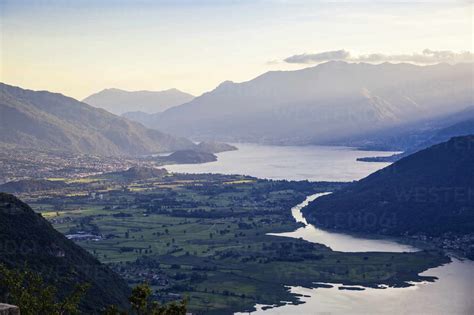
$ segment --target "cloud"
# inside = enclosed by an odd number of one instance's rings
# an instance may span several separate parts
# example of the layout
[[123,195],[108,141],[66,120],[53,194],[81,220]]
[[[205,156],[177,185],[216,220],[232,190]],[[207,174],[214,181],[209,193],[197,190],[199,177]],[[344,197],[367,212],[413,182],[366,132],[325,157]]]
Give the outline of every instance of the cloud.
[[350,52],[343,50],[337,50],[335,51],[330,51],[312,54],[306,54],[294,55],[284,59],[284,61],[288,63],[309,64],[322,62],[330,60],[347,60],[350,56]]
[[277,65],[283,62],[280,60],[270,60],[266,62],[266,65],[271,65],[269,66],[275,65]]
[[421,64],[431,64],[443,62],[449,63],[472,62],[474,61],[474,54],[468,51],[460,52],[455,52],[447,50],[437,50],[424,49],[421,53],[403,54],[389,54],[375,53],[356,56],[352,56],[348,51],[344,50],[330,51],[311,54],[294,55],[284,59],[284,62],[300,64],[312,64],[334,60],[341,60],[353,62],[367,62],[371,63],[388,62],[407,62]]

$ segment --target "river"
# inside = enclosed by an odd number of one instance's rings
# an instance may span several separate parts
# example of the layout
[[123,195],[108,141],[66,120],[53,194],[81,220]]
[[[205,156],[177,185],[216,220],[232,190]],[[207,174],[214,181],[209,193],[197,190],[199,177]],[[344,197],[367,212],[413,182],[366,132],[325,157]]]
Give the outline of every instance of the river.
[[302,214],[301,209],[317,198],[328,193],[324,193],[320,194],[315,194],[307,197],[305,201],[297,205],[291,209],[294,219],[298,222],[305,224],[306,225],[292,232],[284,233],[275,233],[270,235],[297,238],[302,238],[310,242],[324,244],[336,251],[349,252],[364,252],[373,251],[396,252],[411,252],[419,250],[411,246],[398,243],[395,241],[384,238],[368,238],[355,236],[346,234],[327,231],[317,228],[313,225],[307,223]]
[[[474,314],[474,299],[472,298],[474,290],[474,262],[454,259],[452,263],[427,270],[421,275],[438,277],[437,281],[433,283],[429,282],[415,283],[412,287],[379,289],[367,288],[363,291],[338,290],[342,284],[332,284],[333,288],[324,288],[312,289],[300,287],[290,287],[291,292],[303,295],[301,301],[306,303],[297,305],[288,305],[263,311],[263,305],[257,305],[257,311],[251,314],[262,315],[341,314]],[[325,231],[307,223],[300,210],[311,201],[324,194],[316,194],[310,196],[303,202],[292,208],[292,214],[296,221],[304,223],[306,226],[289,233],[276,233],[271,235],[288,237],[301,238],[311,242],[325,244],[334,250],[348,252],[360,252],[375,251],[398,252],[416,251],[416,248],[385,239],[370,239],[339,233]]]
[[[334,288],[321,288],[313,289],[298,287],[290,287],[291,292],[304,295],[300,300],[306,303],[295,305],[290,305],[264,310],[261,305],[257,305],[257,311],[251,314],[268,315],[344,314],[474,314],[474,262],[455,259],[451,263],[425,271],[423,275],[439,277],[434,283],[417,283],[407,288],[366,289],[361,291],[338,290],[339,284],[333,284]],[[218,161],[197,165],[177,165],[167,166],[168,170],[177,172],[239,174],[272,179],[324,181],[347,181],[358,180],[389,164],[386,163],[365,163],[356,161],[357,157],[391,155],[393,152],[367,152],[344,147],[307,146],[303,147],[258,145],[254,144],[236,144],[238,151],[226,152],[218,154]],[[294,219],[306,225],[292,232],[276,234],[285,237],[303,238],[308,241],[327,245],[334,250],[347,252],[384,251],[393,252],[416,251],[414,247],[398,243],[393,240],[381,238],[377,239],[350,235],[325,231],[307,223],[299,211],[308,203],[322,194],[311,195],[302,203],[291,209]]]

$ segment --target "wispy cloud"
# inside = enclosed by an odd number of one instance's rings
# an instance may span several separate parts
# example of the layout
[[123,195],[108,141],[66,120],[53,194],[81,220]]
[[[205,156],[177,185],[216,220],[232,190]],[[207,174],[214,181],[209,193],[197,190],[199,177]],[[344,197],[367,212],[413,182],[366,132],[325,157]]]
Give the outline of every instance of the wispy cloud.
[[306,53],[292,56],[285,58],[283,61],[287,63],[300,64],[312,64],[334,60],[340,60],[354,62],[371,62],[375,63],[382,62],[410,62],[420,64],[430,64],[442,62],[452,63],[467,62],[474,62],[474,55],[471,51],[456,52],[448,50],[436,50],[424,49],[421,53],[403,54],[391,54],[375,53],[359,55],[352,55],[350,52],[343,49],[343,50],[328,51],[310,54]]
[[285,58],[284,61],[288,63],[309,64],[322,62],[330,60],[346,60],[350,57],[350,53],[345,50],[337,50],[335,51],[329,51],[311,54],[306,54],[295,55]]

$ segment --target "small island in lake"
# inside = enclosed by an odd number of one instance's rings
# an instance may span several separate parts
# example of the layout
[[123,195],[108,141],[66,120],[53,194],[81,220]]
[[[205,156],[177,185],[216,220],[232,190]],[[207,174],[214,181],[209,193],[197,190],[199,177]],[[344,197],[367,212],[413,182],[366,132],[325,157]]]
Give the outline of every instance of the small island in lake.
[[198,150],[205,152],[214,153],[220,153],[230,151],[234,151],[238,150],[238,148],[232,145],[225,143],[218,142],[212,141],[203,141],[198,144]]
[[181,150],[173,153],[167,156],[159,157],[159,160],[165,163],[170,164],[195,164],[211,162],[217,161],[217,156],[212,153],[200,151],[190,150]]

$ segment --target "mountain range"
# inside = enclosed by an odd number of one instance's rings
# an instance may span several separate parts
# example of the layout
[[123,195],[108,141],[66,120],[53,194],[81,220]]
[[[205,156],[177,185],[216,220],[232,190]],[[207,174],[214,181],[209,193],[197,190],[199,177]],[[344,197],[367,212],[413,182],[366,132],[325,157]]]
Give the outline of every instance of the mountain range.
[[381,150],[402,151],[404,152],[382,157],[368,157],[360,158],[359,161],[374,162],[393,162],[414,153],[438,143],[444,142],[455,136],[461,136],[474,134],[474,107],[470,107],[462,111],[456,113],[430,120],[417,122],[416,124],[407,124],[394,128],[390,128],[377,133],[369,134],[340,144],[371,150],[372,149]]
[[113,88],[105,89],[87,97],[82,101],[95,107],[101,108],[117,115],[121,115],[128,112],[133,112],[154,113],[161,112],[172,107],[186,103],[192,100],[194,96],[176,89],[172,89],[161,91],[128,91]]
[[0,83],[0,146],[10,146],[45,150],[64,151],[110,156],[115,155],[139,155],[160,152],[166,152],[196,148],[195,144],[186,139],[169,135],[156,130],[148,129],[139,123],[131,121],[63,95],[44,91],[32,91]]
[[139,120],[147,126],[175,134],[201,140],[245,141],[290,144],[326,144],[365,134],[454,113],[472,105],[473,64],[442,64],[423,66],[385,63],[376,65],[363,63],[350,63],[335,61],[296,71],[270,71],[248,82],[238,83],[226,81],[213,90],[200,96],[185,104],[171,108],[161,113],[150,115],[140,115],[130,118]]
[[420,234],[436,237],[449,233],[455,235],[472,235],[474,228],[474,135],[459,137],[455,137],[446,142],[435,145],[403,158],[387,167],[376,172],[363,179],[329,195],[318,198],[302,210],[308,221],[322,227],[345,231],[384,234],[389,235],[415,235]]

